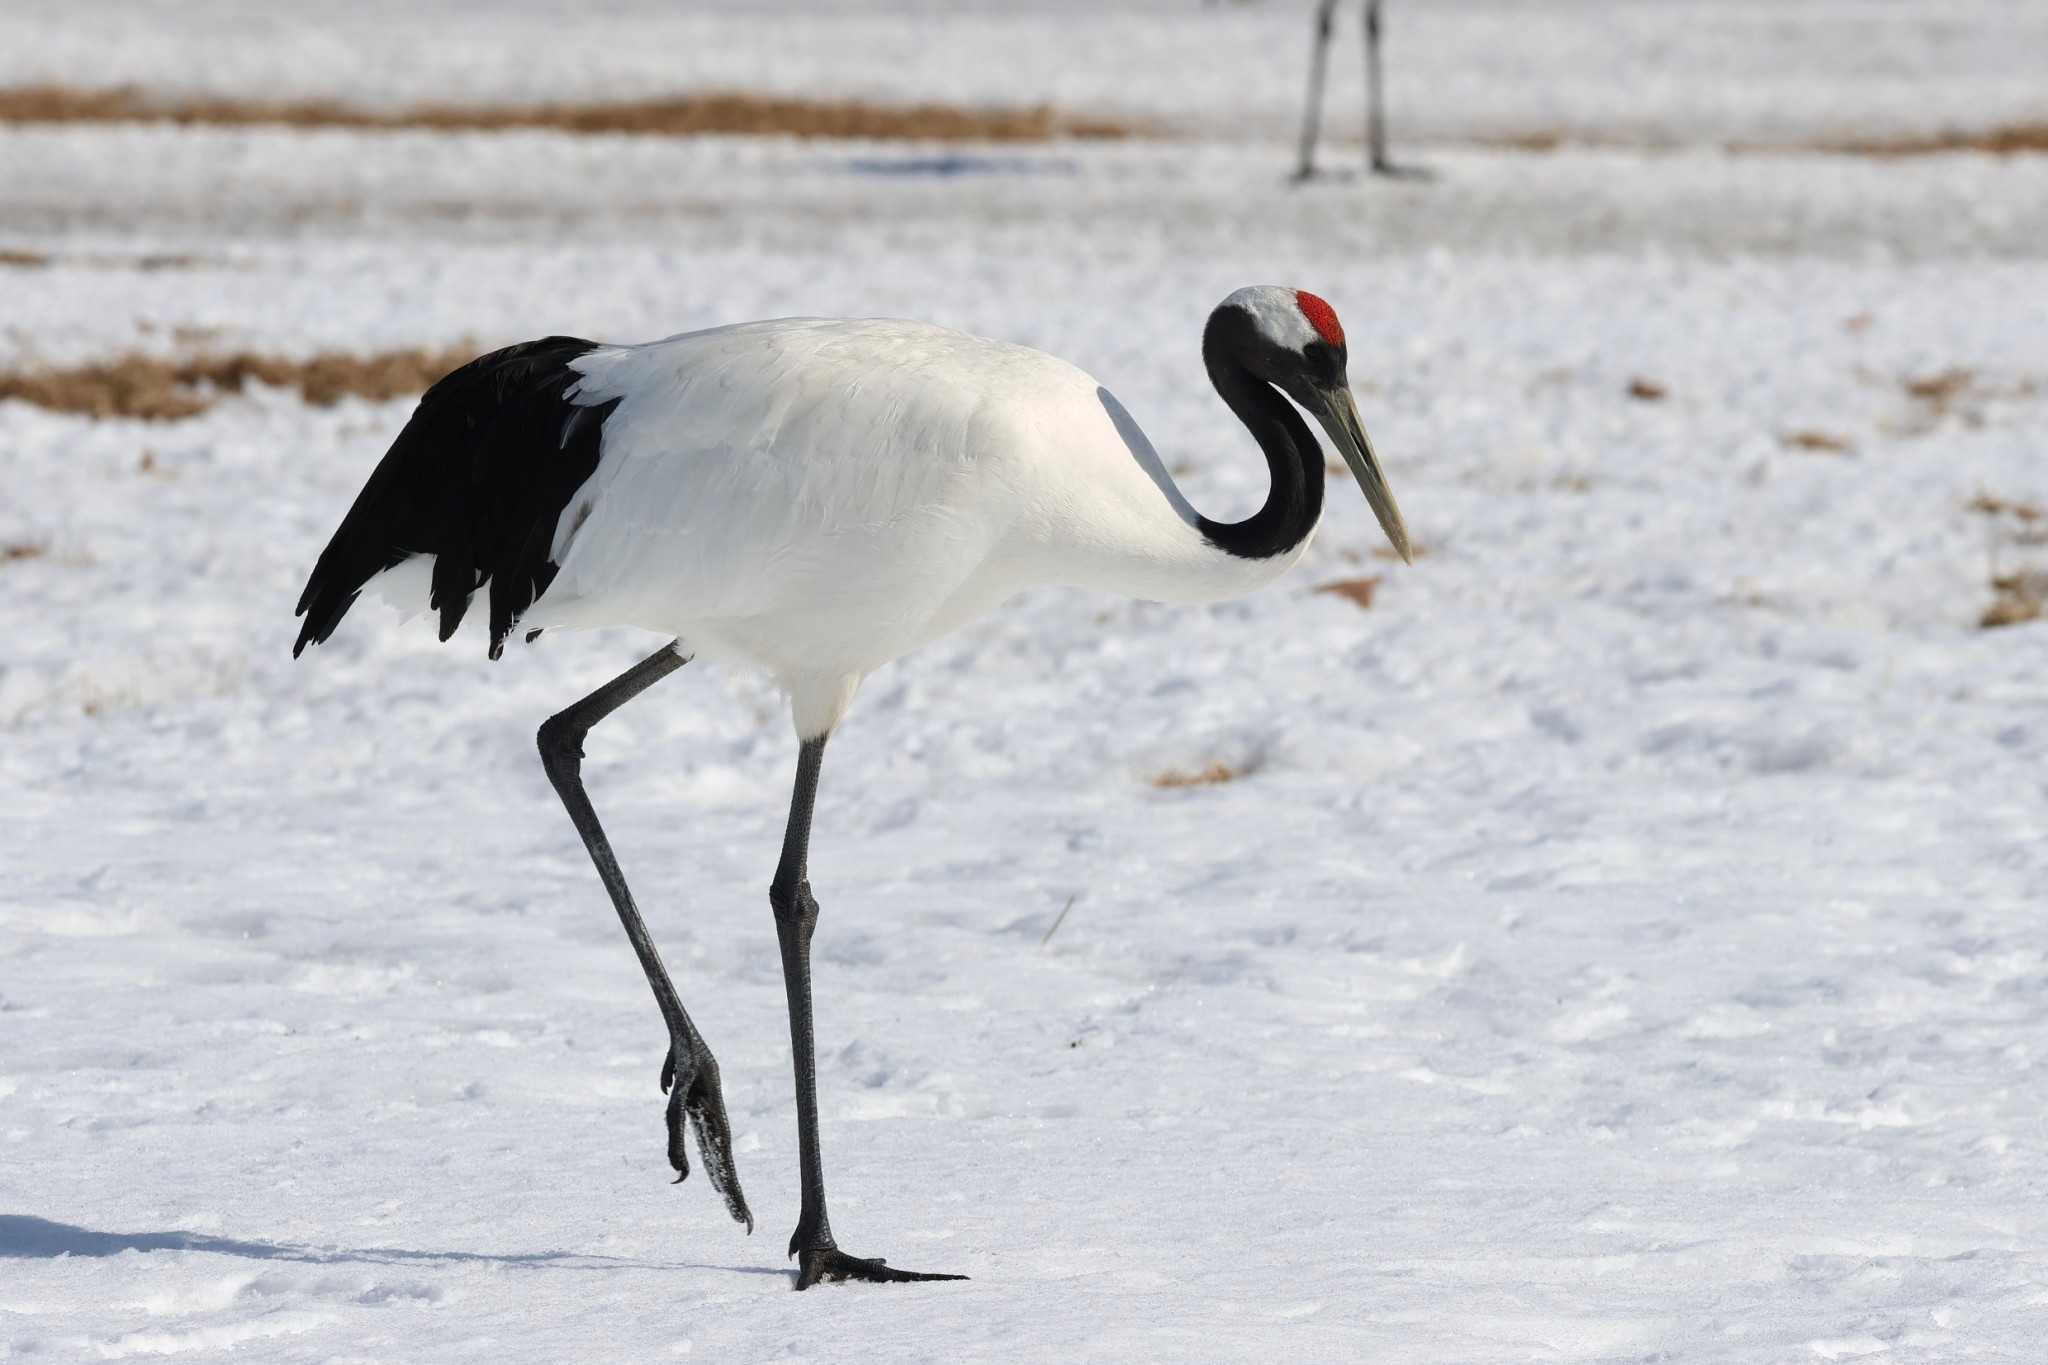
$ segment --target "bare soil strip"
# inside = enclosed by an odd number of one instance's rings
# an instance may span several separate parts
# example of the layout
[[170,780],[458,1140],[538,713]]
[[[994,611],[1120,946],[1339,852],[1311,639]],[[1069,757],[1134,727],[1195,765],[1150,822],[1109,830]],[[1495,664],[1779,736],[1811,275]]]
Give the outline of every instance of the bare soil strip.
[[130,87],[96,90],[57,86],[0,88],[0,123],[169,122],[184,125],[451,131],[541,129],[578,133],[705,134],[780,134],[811,138],[1023,142],[1070,138],[1120,138],[1134,135],[1134,127],[1108,119],[1070,115],[1042,105],[1028,108],[982,108],[935,104],[891,106],[851,100],[827,101],[732,93],[592,104],[548,103],[528,105],[425,105],[382,111],[329,102],[151,95]]
[[19,399],[56,411],[102,417],[124,417],[163,420],[192,416],[251,383],[296,389],[308,403],[327,406],[349,395],[380,401],[422,393],[437,379],[477,355],[474,345],[439,349],[409,348],[368,355],[325,353],[301,360],[245,352],[174,359],[135,355],[77,367],[0,372],[0,400]]

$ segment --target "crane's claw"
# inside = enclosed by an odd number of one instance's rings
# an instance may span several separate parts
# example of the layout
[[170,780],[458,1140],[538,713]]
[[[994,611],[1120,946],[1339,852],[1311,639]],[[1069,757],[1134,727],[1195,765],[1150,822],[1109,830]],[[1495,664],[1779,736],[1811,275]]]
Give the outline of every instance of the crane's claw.
[[893,1283],[967,1280],[965,1275],[914,1272],[888,1267],[882,1258],[859,1258],[848,1255],[835,1248],[803,1249],[799,1254],[799,1272],[795,1287],[799,1292],[821,1282],[857,1281],[879,1283]]
[[668,1160],[678,1172],[676,1184],[688,1178],[689,1162],[684,1136],[685,1118],[694,1132],[707,1179],[723,1199],[731,1217],[752,1232],[753,1219],[737,1177],[729,1125],[724,1104],[717,1065],[708,1050],[684,1051],[685,1069],[678,1073],[678,1045],[673,1042],[661,1072],[661,1087],[668,1095],[666,1110]]

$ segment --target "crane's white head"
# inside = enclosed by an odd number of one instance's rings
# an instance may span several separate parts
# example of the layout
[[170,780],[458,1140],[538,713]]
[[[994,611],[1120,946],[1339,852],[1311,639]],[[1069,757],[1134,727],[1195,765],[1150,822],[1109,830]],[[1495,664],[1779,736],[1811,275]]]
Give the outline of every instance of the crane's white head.
[[1412,561],[1412,547],[1398,507],[1367,436],[1348,385],[1346,336],[1333,308],[1320,297],[1307,291],[1277,286],[1253,286],[1236,290],[1219,305],[1210,321],[1210,341],[1229,349],[1233,359],[1257,378],[1280,389],[1316,419],[1352,471],[1385,534],[1404,561]]

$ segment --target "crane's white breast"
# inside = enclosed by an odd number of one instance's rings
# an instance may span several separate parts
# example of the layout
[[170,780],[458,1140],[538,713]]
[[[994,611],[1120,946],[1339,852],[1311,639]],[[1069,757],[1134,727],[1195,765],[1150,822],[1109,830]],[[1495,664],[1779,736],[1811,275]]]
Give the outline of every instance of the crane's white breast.
[[579,361],[578,403],[619,402],[605,423],[599,468],[562,514],[554,550],[560,574],[525,620],[532,625],[636,624],[677,634],[698,650],[736,655],[784,676],[806,672],[861,674],[980,613],[1043,573],[1016,536],[1020,524],[1042,522],[1046,489],[1045,414],[1098,392],[1084,373],[1041,353],[913,323],[787,320],[717,329],[638,347],[600,349]]

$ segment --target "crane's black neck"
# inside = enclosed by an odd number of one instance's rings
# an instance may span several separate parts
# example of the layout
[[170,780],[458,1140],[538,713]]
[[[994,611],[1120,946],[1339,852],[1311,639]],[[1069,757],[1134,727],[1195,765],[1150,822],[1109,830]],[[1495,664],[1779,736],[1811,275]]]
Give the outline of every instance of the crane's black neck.
[[1265,452],[1272,482],[1264,505],[1248,519],[1224,524],[1199,515],[1196,524],[1209,543],[1232,556],[1255,560],[1283,555],[1300,545],[1315,528],[1323,506],[1324,464],[1321,449],[1298,411],[1251,368],[1261,349],[1273,346],[1259,334],[1248,312],[1226,306],[1212,314],[1204,336],[1203,356],[1212,384]]

